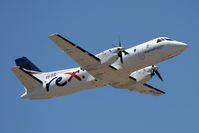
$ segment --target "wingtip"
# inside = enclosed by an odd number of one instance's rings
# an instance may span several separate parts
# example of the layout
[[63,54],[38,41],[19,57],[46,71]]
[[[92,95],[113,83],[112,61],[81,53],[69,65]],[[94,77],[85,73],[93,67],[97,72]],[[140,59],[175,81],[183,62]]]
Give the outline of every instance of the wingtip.
[[156,95],[158,96],[162,96],[166,94],[166,92],[160,90],[159,94]]
[[19,66],[15,66],[9,69],[11,70],[11,71],[15,73],[18,68],[19,70]]
[[59,33],[54,33],[48,36],[50,38],[54,36],[60,36]]

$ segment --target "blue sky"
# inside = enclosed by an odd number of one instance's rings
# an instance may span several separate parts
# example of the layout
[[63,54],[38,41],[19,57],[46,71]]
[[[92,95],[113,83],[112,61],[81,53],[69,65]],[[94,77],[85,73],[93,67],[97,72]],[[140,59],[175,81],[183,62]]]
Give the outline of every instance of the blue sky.
[[[1,87],[0,106],[0,132],[4,133],[13,132],[17,133],[26,132],[32,133],[39,132],[46,132],[50,133],[57,132],[64,133],[90,132],[99,133],[105,132],[114,133],[128,132],[169,133],[176,133],[199,132],[198,122],[199,124],[199,108],[198,103],[199,99],[198,78],[199,56],[198,51],[199,19],[198,15],[199,9],[199,2],[195,0],[169,0],[165,1],[157,0],[146,1],[140,0],[102,0],[98,1],[88,0],[52,0],[40,1],[22,0],[18,1],[12,0],[0,0],[0,43],[1,53],[0,51],[1,63],[0,72],[2,76],[0,80]],[[48,39],[48,35],[54,33],[59,33],[94,54],[109,48],[118,43],[118,35],[120,35],[123,45],[127,48],[131,47],[159,36],[167,36],[188,44],[188,49],[182,54],[165,62],[159,63],[160,71],[164,79],[163,83],[156,77],[149,83],[167,92],[166,95],[159,97],[150,96],[113,88],[109,86],[81,92],[68,96],[54,98],[49,100],[41,100],[37,101],[25,100],[20,99],[20,95],[24,92],[23,87],[9,69],[14,65],[14,59],[22,56],[26,56],[36,64],[44,71],[49,71],[79,66],[75,62]]]

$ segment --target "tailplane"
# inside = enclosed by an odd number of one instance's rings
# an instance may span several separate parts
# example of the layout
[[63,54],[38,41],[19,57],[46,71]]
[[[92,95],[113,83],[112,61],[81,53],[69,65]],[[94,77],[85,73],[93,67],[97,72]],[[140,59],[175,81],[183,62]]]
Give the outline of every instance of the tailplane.
[[41,85],[42,85],[43,82],[39,79],[34,76],[30,73],[22,68],[21,68],[17,66],[15,67],[13,67],[12,70],[13,72],[16,76],[22,83],[25,87],[27,92],[33,92],[35,89],[36,88]]
[[22,57],[15,60],[16,66],[11,69],[12,71],[21,82],[24,86],[25,89],[25,93],[20,97],[24,98],[28,97],[28,96],[33,94],[37,89],[42,87],[45,79],[45,73],[44,73],[34,64],[28,59],[26,57]]

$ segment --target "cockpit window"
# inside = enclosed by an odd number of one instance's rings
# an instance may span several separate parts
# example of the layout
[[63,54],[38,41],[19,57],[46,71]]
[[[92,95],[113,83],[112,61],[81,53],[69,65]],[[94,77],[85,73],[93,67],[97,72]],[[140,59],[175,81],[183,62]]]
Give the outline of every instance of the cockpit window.
[[164,40],[173,41],[173,39],[167,38]]
[[168,41],[175,41],[173,39],[169,38],[159,38],[158,40],[157,38],[157,43],[167,40]]
[[157,43],[162,42],[160,41],[164,41],[161,39],[157,39]]

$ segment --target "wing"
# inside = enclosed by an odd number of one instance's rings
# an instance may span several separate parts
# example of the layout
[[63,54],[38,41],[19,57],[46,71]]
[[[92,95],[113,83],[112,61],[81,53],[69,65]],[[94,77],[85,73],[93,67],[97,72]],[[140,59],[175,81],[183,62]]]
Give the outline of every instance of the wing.
[[102,64],[101,65],[101,60],[99,58],[85,50],[58,34],[54,34],[49,36],[49,38],[59,46],[62,50],[73,58],[82,68],[86,70],[99,81],[100,79],[101,81],[104,77],[104,75],[107,75],[107,71],[108,72],[112,73],[117,69],[110,65]]
[[121,79],[119,78],[115,79],[117,80],[111,84],[110,85],[116,88],[120,88],[127,89],[131,91],[136,91],[142,93],[148,94],[156,96],[159,96],[164,94],[166,93],[160,90],[145,83],[144,84],[140,82],[137,82],[135,78],[129,76],[128,78],[122,77],[120,75]]
[[145,83],[143,84],[137,84],[134,89],[133,87],[132,89],[141,93],[144,93],[156,96],[159,96],[164,94],[166,93],[152,86]]
[[99,64],[100,64],[100,59],[94,55],[85,50],[68,40],[61,36],[62,35],[56,34],[52,34],[54,35],[50,35],[49,38],[54,42],[63,50],[64,50],[64,52],[71,56],[82,68],[88,70],[93,68],[93,66],[95,66]]

